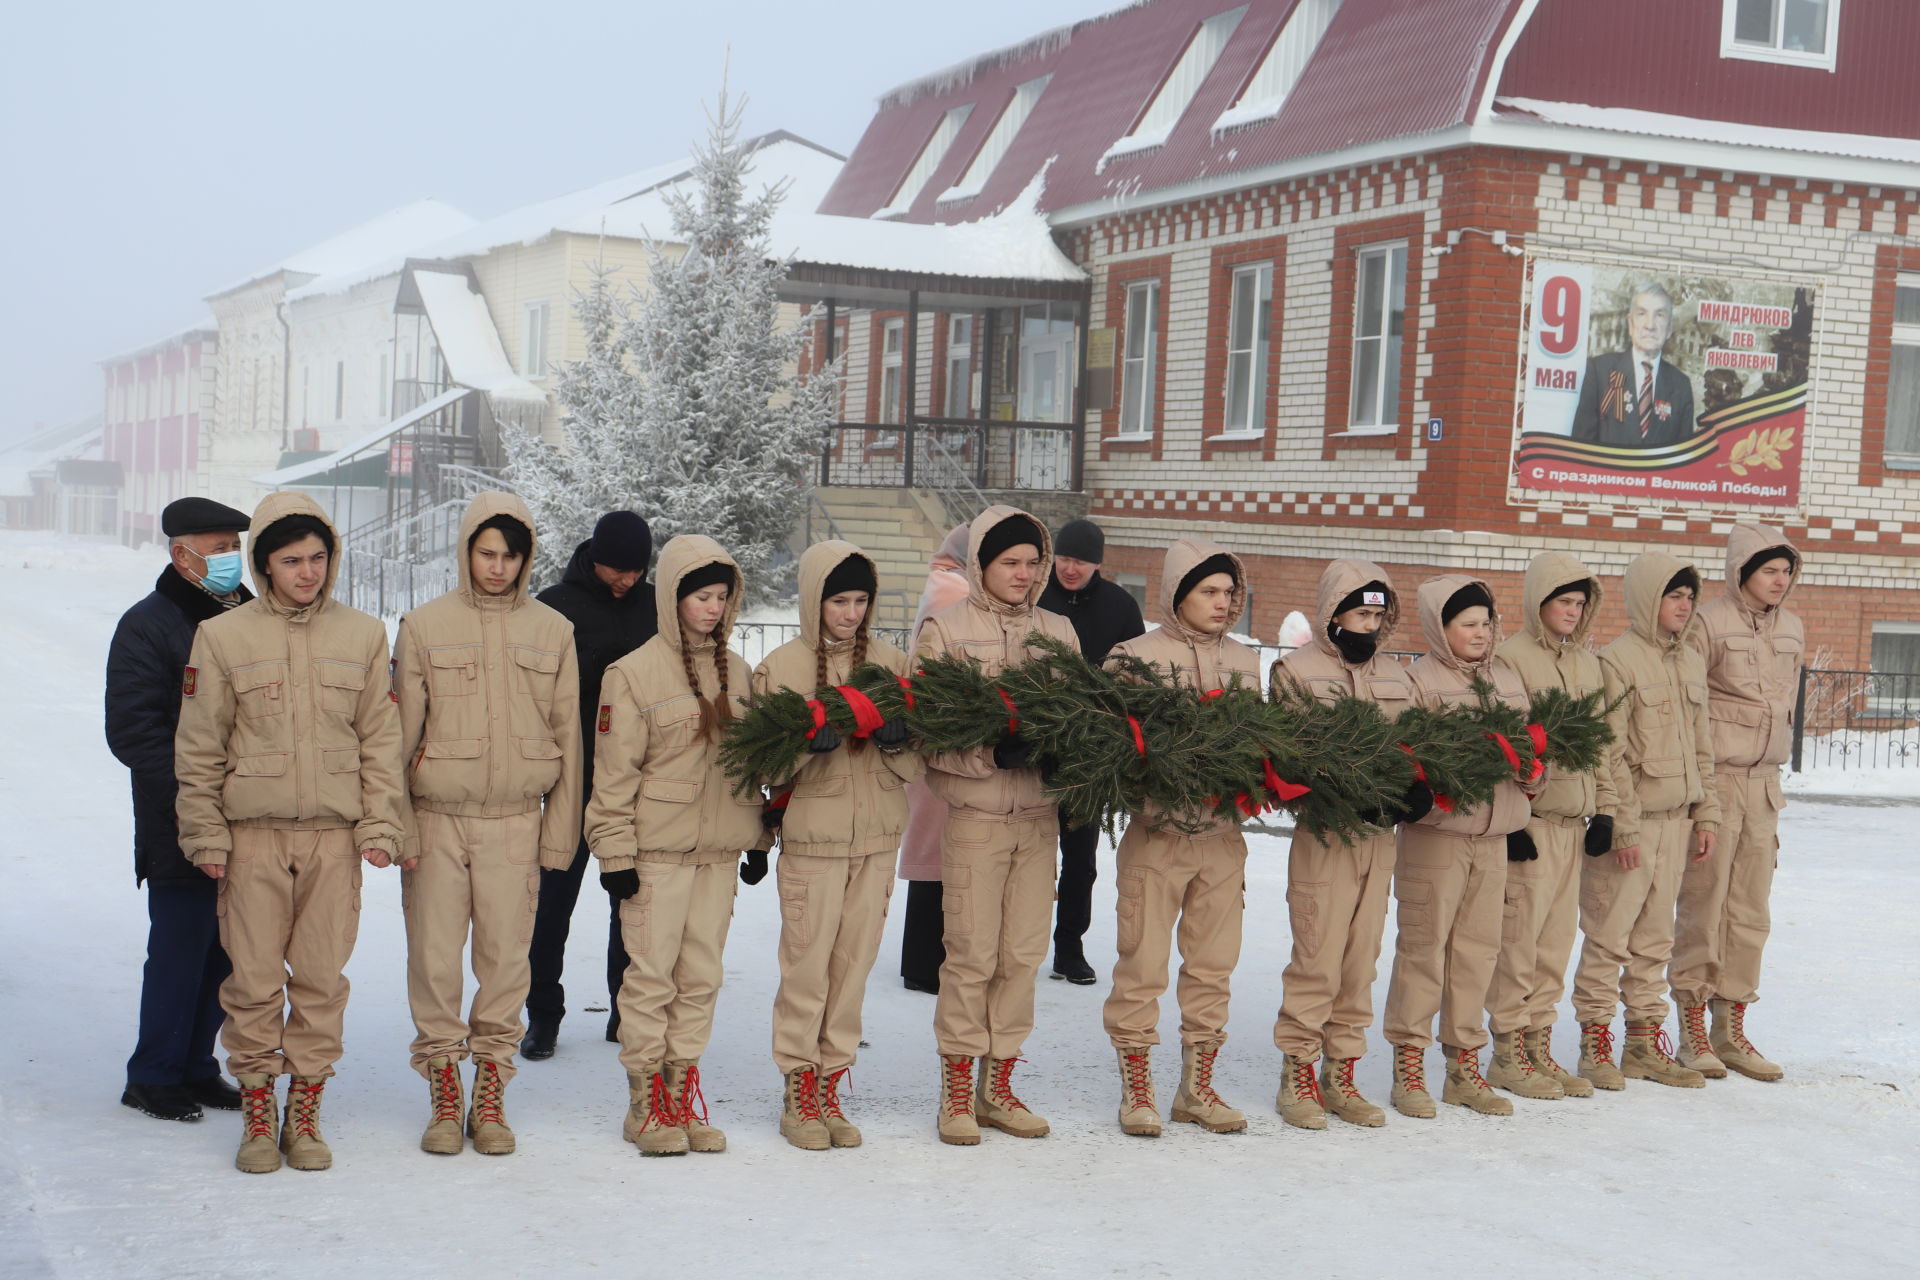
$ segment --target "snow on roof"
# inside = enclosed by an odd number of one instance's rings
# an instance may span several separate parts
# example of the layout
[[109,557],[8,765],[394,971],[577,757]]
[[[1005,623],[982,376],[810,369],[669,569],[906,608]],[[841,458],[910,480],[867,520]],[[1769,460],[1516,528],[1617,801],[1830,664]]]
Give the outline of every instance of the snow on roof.
[[[845,159],[787,134],[754,150],[746,184],[750,193],[785,182],[786,190],[780,211],[814,211],[836,179]],[[677,162],[681,170],[667,179],[599,207],[581,210],[557,223],[553,229],[583,234],[602,234],[638,239],[672,239],[672,226],[665,196],[693,176],[691,159]]]
[[774,251],[795,261],[950,276],[1053,281],[1084,281],[1087,274],[1060,251],[1036,202],[1045,174],[1044,168],[1023,193],[1004,211],[971,222],[934,224],[902,222],[784,210],[775,218],[771,233]]
[[1075,22],[1064,24],[916,78],[888,90],[877,98],[877,108],[883,108],[908,104],[922,96],[943,94],[971,83],[975,76],[1029,59],[1055,53],[1065,47],[1080,30],[1153,2],[1149,0],[1129,0],[1129,2]]
[[425,402],[400,417],[371,430],[327,454],[252,477],[252,483],[268,488],[280,488],[323,474],[390,438],[402,430],[471,394],[471,388],[462,386],[452,388]]
[[314,278],[361,272],[385,262],[394,264],[375,275],[396,272],[405,259],[422,246],[473,226],[476,219],[436,199],[422,199],[391,211],[298,252],[269,267],[208,295],[213,298],[280,273],[300,276],[303,284]]
[[1920,141],[1904,138],[1785,129],[1720,120],[1700,119],[1627,108],[1602,107],[1521,97],[1498,96],[1496,105],[1507,110],[1509,120],[1520,119],[1518,112],[1554,124],[1607,131],[1920,164]]
[[416,269],[412,275],[437,341],[453,379],[464,386],[484,391],[492,398],[545,404],[545,393],[516,373],[511,367],[484,297],[472,289],[467,274]]
[[109,366],[167,349],[182,342],[200,337],[218,335],[218,322],[209,312],[197,321],[171,330],[164,336],[125,350],[97,359],[95,363],[105,366]]

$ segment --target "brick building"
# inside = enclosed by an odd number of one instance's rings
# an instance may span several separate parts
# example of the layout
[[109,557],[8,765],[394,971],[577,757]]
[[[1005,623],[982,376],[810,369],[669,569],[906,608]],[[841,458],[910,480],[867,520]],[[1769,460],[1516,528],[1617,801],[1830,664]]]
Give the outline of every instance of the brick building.
[[203,430],[214,409],[218,332],[211,321],[137,350],[103,360],[104,387],[102,455],[119,466],[121,479],[117,508],[118,534],[125,544],[136,547],[161,539],[160,513],[170,501],[198,492]]

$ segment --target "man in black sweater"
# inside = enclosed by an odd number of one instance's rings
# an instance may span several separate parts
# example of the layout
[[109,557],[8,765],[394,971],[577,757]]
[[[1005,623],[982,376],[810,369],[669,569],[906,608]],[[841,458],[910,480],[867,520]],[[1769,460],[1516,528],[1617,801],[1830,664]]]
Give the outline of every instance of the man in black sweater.
[[[1104,558],[1104,533],[1087,519],[1072,519],[1055,533],[1052,578],[1038,601],[1039,607],[1065,616],[1074,628],[1086,660],[1098,666],[1115,645],[1145,633],[1140,606],[1127,591],[1098,573]],[[1083,939],[1091,920],[1091,894],[1097,876],[1095,856],[1100,833],[1097,826],[1069,827],[1062,818],[1060,835],[1061,867],[1058,881],[1052,976],[1079,985],[1093,985],[1097,976],[1084,957]]]
[[[652,551],[650,530],[643,518],[629,510],[602,515],[591,538],[578,545],[560,582],[539,592],[536,598],[572,621],[580,683],[583,757],[583,797],[592,795],[596,717],[603,674],[610,665],[654,637],[657,627],[655,594],[644,576]],[[531,979],[526,1007],[528,1030],[519,1050],[523,1059],[540,1060],[552,1057],[566,1006],[562,975],[570,924],[590,854],[583,837],[571,866],[562,871],[543,870],[530,953]],[[628,962],[622,939],[616,902],[611,903],[606,976],[610,1010],[605,1039],[617,1041],[618,1011],[611,998],[619,991]]]

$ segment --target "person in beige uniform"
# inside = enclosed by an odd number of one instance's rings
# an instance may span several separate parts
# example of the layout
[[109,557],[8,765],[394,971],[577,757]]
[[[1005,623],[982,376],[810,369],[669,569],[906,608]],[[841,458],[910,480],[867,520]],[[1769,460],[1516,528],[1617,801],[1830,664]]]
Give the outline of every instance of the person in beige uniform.
[[[1046,953],[1052,922],[1057,814],[1025,741],[1017,736],[1018,708],[1014,707],[1008,734],[997,746],[927,754],[928,784],[950,808],[941,849],[945,955],[936,1003],[935,1036],[942,1061],[938,1129],[941,1141],[954,1145],[978,1145],[981,1122],[1017,1137],[1040,1138],[1049,1127],[1012,1092],[1010,1076],[1033,1024],[1035,974]],[[928,656],[952,654],[977,660],[989,677],[1036,656],[1025,642],[1036,631],[1079,649],[1069,622],[1035,605],[1050,576],[1050,537],[1038,520],[1009,506],[992,506],[969,525],[967,559],[968,597],[929,617],[918,634],[917,653]],[[972,1076],[979,1059],[978,1089]]]
[[[1549,778],[1544,768],[1539,775],[1502,780],[1490,802],[1471,811],[1440,803],[1420,821],[1400,826],[1394,886],[1398,908],[1398,935],[1383,1025],[1394,1050],[1392,1104],[1405,1116],[1430,1119],[1436,1111],[1424,1081],[1423,1060],[1437,1012],[1448,1066],[1442,1100],[1488,1115],[1511,1115],[1511,1103],[1492,1089],[1478,1069],[1478,1053],[1488,1039],[1482,1016],[1500,945],[1506,869],[1506,835],[1524,827],[1530,816],[1529,800]],[[1409,670],[1415,703],[1437,709],[1476,706],[1475,679],[1490,681],[1499,700],[1524,712],[1529,702],[1520,677],[1494,654],[1499,622],[1487,584],[1464,575],[1448,575],[1424,582],[1418,590],[1419,614],[1428,651]]]
[[[1610,717],[1616,740],[1610,756],[1617,802],[1611,852],[1587,860],[1582,875],[1580,910],[1584,939],[1572,999],[1583,1037],[1579,1073],[1601,1089],[1622,1089],[1625,1079],[1646,1079],[1677,1087],[1703,1087],[1704,1076],[1672,1059],[1662,1027],[1666,1014],[1665,968],[1674,950],[1675,900],[1687,861],[1708,862],[1714,853],[1720,814],[1715,791],[1704,660],[1689,645],[1700,578],[1692,566],[1665,552],[1649,551],[1631,561],[1623,580],[1630,627],[1600,653],[1607,698],[1618,701]],[[1611,1060],[1611,1023],[1620,1004],[1625,1006],[1628,1039],[1620,1063]]]
[[[530,980],[528,945],[537,909],[540,867],[564,869],[571,863],[580,827],[581,738],[572,625],[556,611],[528,598],[526,587],[535,550],[531,517],[518,497],[490,491],[471,500],[460,525],[459,587],[405,615],[397,631],[393,688],[399,706],[417,866],[402,873],[408,944],[408,996],[416,1028],[410,1063],[429,1083],[430,1118],[420,1146],[432,1154],[458,1154],[463,1148],[461,1062],[475,1061],[472,1105],[464,1117],[465,1132],[482,1154],[511,1154],[516,1142],[502,1110]],[[469,931],[476,990],[469,1018],[461,1010]]]
[[[845,1117],[840,1089],[857,1056],[866,981],[878,952],[892,889],[895,861],[908,815],[905,787],[925,771],[920,755],[904,750],[911,738],[903,720],[892,720],[845,740],[828,724],[816,730],[795,776],[780,781],[769,809],[781,846],[775,867],[781,909],[780,976],[773,1012],[773,1056],[785,1080],[781,1133],[793,1146],[813,1150],[861,1145],[861,1131]],[[870,634],[869,625],[878,579],[874,561],[851,542],[827,541],[808,548],[798,564],[801,636],[776,648],[752,674],[755,693],[786,689],[812,698],[821,686],[841,686],[864,663],[878,664],[899,678],[908,672],[905,652]]]
[[697,1063],[710,1038],[736,888],[734,866],[748,853],[739,878],[752,885],[765,876],[767,838],[761,824],[763,792],[753,787],[738,795],[718,756],[720,737],[743,703],[751,677],[743,659],[726,647],[743,586],[737,566],[721,545],[701,535],[673,538],[660,553],[655,581],[661,629],[654,638],[607,669],[596,719],[595,787],[585,815],[586,835],[608,893],[620,902],[622,934],[630,959],[618,998],[620,1059],[628,1075],[629,1101],[622,1134],[646,1156],[724,1151],[725,1133],[708,1123]]
[[[1747,1006],[1757,999],[1763,952],[1770,929],[1770,892],[1778,855],[1778,818],[1785,803],[1779,768],[1790,758],[1799,680],[1805,645],[1802,621],[1783,604],[1799,575],[1799,554],[1778,527],[1739,522],[1730,533],[1725,572],[1725,593],[1701,606],[1691,642],[1705,656],[1716,784],[1723,825],[1720,856],[1687,868],[1679,891],[1677,936],[1669,977],[1683,1027],[1681,1061],[1709,1076],[1723,1076],[1728,1068],[1757,1081],[1779,1081],[1785,1072],[1756,1049],[1743,1030]],[[1713,1022],[1711,1033],[1705,1024],[1710,1006]]]
[[[357,938],[362,861],[386,867],[403,851],[404,827],[399,718],[382,676],[389,662],[385,628],[378,620],[332,600],[338,539],[319,506],[302,494],[279,492],[264,498],[254,515],[247,545],[259,597],[199,626],[186,672],[176,744],[180,846],[191,862],[219,882],[220,939],[234,967],[221,988],[224,1045],[242,1096],[243,1134],[235,1165],[244,1172],[269,1173],[285,1161],[298,1170],[327,1169],[332,1155],[317,1125],[323,1089],[339,1056],[349,985],[342,971]],[[275,1081],[283,1073],[291,1076],[284,1117],[276,1115]]]
[[[1165,991],[1176,929],[1181,960],[1178,992],[1181,1020],[1182,1072],[1170,1116],[1213,1133],[1245,1130],[1245,1115],[1222,1100],[1212,1082],[1215,1061],[1226,1040],[1230,978],[1241,950],[1247,846],[1235,820],[1184,814],[1207,825],[1191,835],[1165,824],[1164,815],[1149,809],[1133,816],[1116,852],[1118,955],[1104,1012],[1105,1027],[1117,1054],[1121,1081],[1120,1126],[1128,1134],[1157,1137],[1162,1129],[1151,1072],[1150,1048],[1159,1043],[1159,996]],[[1160,626],[1114,646],[1109,659],[1125,656],[1147,661],[1199,696],[1237,686],[1259,688],[1257,655],[1226,634],[1245,607],[1244,567],[1237,557],[1210,541],[1181,538],[1167,550],[1160,585]]]
[[[1611,765],[1584,772],[1559,772],[1533,800],[1529,824],[1509,836],[1503,940],[1486,1006],[1494,1051],[1486,1075],[1492,1085],[1531,1098],[1586,1097],[1594,1093],[1592,1082],[1565,1070],[1551,1055],[1551,1035],[1577,929],[1580,875],[1585,853],[1605,853],[1611,846],[1615,801]],[[1550,550],[1532,558],[1524,578],[1523,631],[1501,643],[1497,654],[1519,675],[1530,694],[1557,688],[1579,698],[1602,688],[1601,664],[1587,642],[1602,596],[1600,581],[1574,555]]]
[[[1372,998],[1395,859],[1394,823],[1418,820],[1432,808],[1432,794],[1424,782],[1416,782],[1395,812],[1380,814],[1377,830],[1348,844],[1298,825],[1290,845],[1287,894],[1292,936],[1291,957],[1283,975],[1283,1002],[1274,1029],[1274,1043],[1283,1053],[1283,1076],[1275,1107],[1288,1124],[1307,1129],[1325,1129],[1327,1113],[1364,1128],[1384,1126],[1385,1112],[1361,1094],[1353,1078],[1373,1016]],[[1375,703],[1391,719],[1411,705],[1412,687],[1406,669],[1381,651],[1391,640],[1400,621],[1399,599],[1384,569],[1364,559],[1337,559],[1328,564],[1320,576],[1313,641],[1285,655],[1271,670],[1271,697],[1292,688],[1330,704],[1348,695]]]

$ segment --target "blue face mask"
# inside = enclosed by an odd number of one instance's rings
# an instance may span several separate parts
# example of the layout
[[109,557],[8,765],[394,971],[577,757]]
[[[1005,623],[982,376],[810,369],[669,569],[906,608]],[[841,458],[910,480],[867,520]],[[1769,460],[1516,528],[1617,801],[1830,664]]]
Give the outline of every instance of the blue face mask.
[[241,585],[243,566],[242,553],[235,551],[216,554],[210,557],[194,554],[203,560],[206,567],[202,582],[206,589],[216,595],[228,595]]

